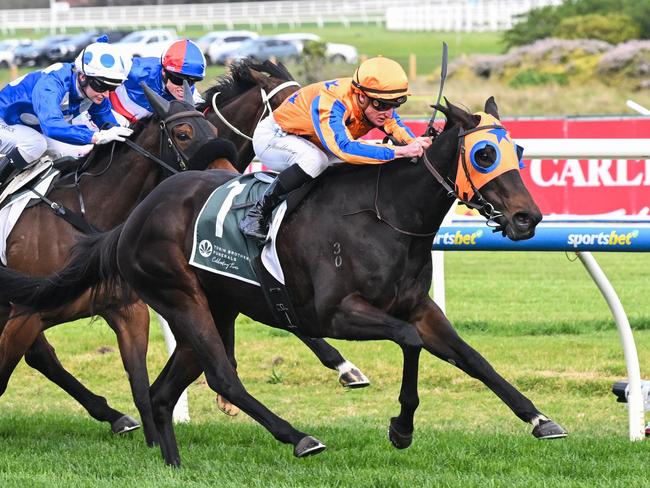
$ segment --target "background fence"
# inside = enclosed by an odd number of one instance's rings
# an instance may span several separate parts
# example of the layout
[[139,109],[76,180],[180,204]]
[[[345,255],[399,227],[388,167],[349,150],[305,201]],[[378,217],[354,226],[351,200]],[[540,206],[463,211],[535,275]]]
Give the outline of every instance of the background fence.
[[209,30],[218,27],[231,29],[239,25],[259,30],[264,26],[286,25],[293,28],[305,24],[315,24],[321,27],[326,24],[372,23],[386,25],[388,29],[401,30],[452,30],[475,31],[508,29],[516,16],[535,7],[561,4],[561,0],[404,0],[396,6],[396,2],[389,0],[375,0],[341,1],[324,0],[318,1],[304,0],[300,1],[283,1],[228,3],[99,7],[84,7],[68,8],[66,2],[54,3],[53,9],[0,10],[0,31],[6,33],[21,29],[60,31],[75,28],[148,28],[166,26],[173,26],[178,30],[184,30],[187,25],[199,25]]

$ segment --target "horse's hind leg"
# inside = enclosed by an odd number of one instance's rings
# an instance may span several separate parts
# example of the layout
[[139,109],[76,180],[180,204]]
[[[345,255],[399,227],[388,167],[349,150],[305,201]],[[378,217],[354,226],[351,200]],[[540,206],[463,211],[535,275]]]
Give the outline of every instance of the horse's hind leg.
[[320,338],[310,338],[297,331],[290,331],[305,344],[318,358],[324,366],[330,369],[338,371],[339,375],[339,381],[342,386],[352,388],[360,388],[369,386],[370,382],[363,372],[352,363],[344,358],[339,351],[324,340]]
[[412,320],[424,344],[424,348],[434,355],[454,365],[468,374],[484,383],[490,389],[522,420],[530,423],[534,426],[533,435],[538,438],[548,439],[565,437],[567,433],[563,428],[542,414],[531,401],[496,372],[487,360],[460,338],[438,306],[432,300],[427,300],[420,308],[415,311]]
[[123,433],[138,428],[139,424],[136,420],[110,407],[105,398],[97,395],[90,391],[65,369],[59,361],[54,349],[47,341],[45,337],[41,332],[25,354],[25,360],[28,365],[42,373],[48,379],[60,387],[81,404],[95,420],[109,422],[114,433]]
[[[338,350],[321,338],[311,338],[295,330],[290,331],[305,344],[318,358],[324,366],[330,369],[338,371],[339,375],[338,379],[342,386],[353,389],[366,387],[370,385],[370,382],[360,369],[351,362],[345,359]],[[217,402],[219,409],[228,415],[233,416],[237,414],[239,410],[221,395],[217,395]],[[236,362],[233,355],[230,349],[235,347],[223,336],[224,343],[232,364],[236,369]]]
[[149,310],[143,302],[138,301],[127,309],[102,313],[102,315],[116,334],[123,364],[127,373],[134,401],[142,422],[146,442],[150,447],[158,441],[157,431],[154,423],[149,392],[149,379],[146,360],[149,336]]
[[[211,315],[204,296],[200,291],[197,283],[194,294],[188,295],[167,296],[163,303],[158,297],[148,300],[160,314],[166,317],[175,336],[187,342],[195,353],[205,374],[208,385],[216,392],[221,394],[267,429],[277,440],[294,445],[294,455],[301,457],[321,451],[326,447],[314,438],[293,428],[288,422],[275,415],[246,391],[228,358],[223,342]],[[175,362],[170,365],[167,380],[163,379],[160,384],[156,381],[156,387],[163,389],[167,387],[165,383],[175,376],[177,368],[184,367]],[[178,461],[172,451],[162,452],[167,463],[175,465]],[[176,444],[172,438],[166,438],[169,434],[160,430],[161,444]],[[177,308],[167,307],[167,303],[174,304]],[[141,290],[143,295],[148,291]],[[234,327],[233,323],[228,327]]]
[[194,353],[188,345],[183,343],[177,337],[177,345],[175,350],[164,367],[160,374],[151,387],[150,392],[154,418],[158,432],[162,456],[167,464],[175,466],[180,466],[180,457],[173,427],[173,410],[181,394],[203,371]]

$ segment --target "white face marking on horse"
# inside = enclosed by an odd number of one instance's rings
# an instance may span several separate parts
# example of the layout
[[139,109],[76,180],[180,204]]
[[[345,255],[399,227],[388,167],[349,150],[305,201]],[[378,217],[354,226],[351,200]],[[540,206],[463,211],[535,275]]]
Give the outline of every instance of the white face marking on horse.
[[342,265],[342,256],[340,255],[341,251],[341,244],[338,242],[334,242],[333,245],[334,263],[336,268],[340,268]]

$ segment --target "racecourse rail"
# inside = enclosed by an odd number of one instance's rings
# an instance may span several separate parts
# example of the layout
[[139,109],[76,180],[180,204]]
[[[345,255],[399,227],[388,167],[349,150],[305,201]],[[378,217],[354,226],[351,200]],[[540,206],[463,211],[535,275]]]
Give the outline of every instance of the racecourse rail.
[[186,26],[197,25],[210,30],[219,25],[231,29],[244,24],[260,30],[263,25],[272,26],[286,25],[293,28],[306,24],[314,24],[322,28],[325,24],[340,24],[348,27],[353,23],[386,25],[388,29],[401,30],[483,31],[508,29],[513,25],[516,17],[534,8],[560,4],[562,0],[402,0],[397,8],[395,0],[294,0],[255,2],[222,2],[195,4],[145,5],[118,6],[96,7],[70,7],[67,2],[55,2],[51,0],[51,8],[14,9],[0,10],[0,31],[4,33],[14,32],[18,29],[33,29],[65,32],[69,29],[112,28],[143,28],[175,26],[177,30],[184,30]]

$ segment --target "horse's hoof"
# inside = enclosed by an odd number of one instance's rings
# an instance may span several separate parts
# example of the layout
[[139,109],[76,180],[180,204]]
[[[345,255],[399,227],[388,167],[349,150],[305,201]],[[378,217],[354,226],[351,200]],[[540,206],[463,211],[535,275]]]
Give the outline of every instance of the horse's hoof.
[[567,431],[557,424],[551,420],[541,420],[537,426],[535,426],[531,434],[538,439],[556,439],[563,438],[567,436]]
[[326,446],[317,439],[311,436],[304,436],[298,443],[294,448],[294,456],[300,458],[308,456],[317,454],[321,452],[326,449]]
[[112,423],[111,426],[112,432],[116,434],[123,434],[140,428],[139,422],[133,418],[127,415],[124,415]]
[[235,416],[241,411],[238,407],[231,403],[224,397],[220,395],[217,395],[216,398],[217,405],[220,411],[229,416]]
[[389,426],[388,435],[389,439],[393,446],[399,449],[403,449],[407,448],[411,445],[413,437],[412,432],[407,434],[400,433],[397,428],[397,419],[394,417],[392,417]]
[[370,385],[370,381],[368,379],[359,369],[355,367],[348,371],[344,372],[339,375],[339,381],[342,386],[353,389],[366,387]]

